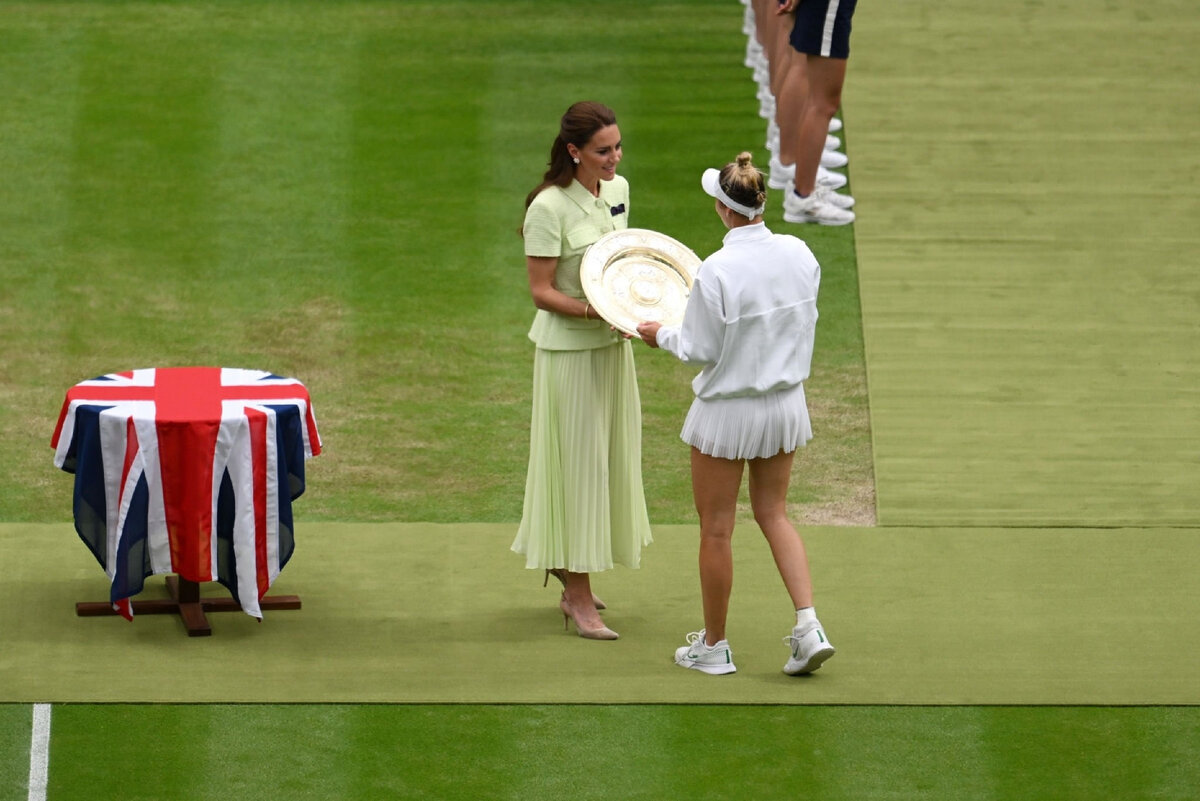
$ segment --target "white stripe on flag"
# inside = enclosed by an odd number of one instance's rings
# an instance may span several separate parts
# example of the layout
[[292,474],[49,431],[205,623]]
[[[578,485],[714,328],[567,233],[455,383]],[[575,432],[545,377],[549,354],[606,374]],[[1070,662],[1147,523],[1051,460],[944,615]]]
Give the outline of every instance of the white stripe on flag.
[[45,801],[47,794],[51,713],[51,704],[34,704],[33,710],[28,797],[28,801]]

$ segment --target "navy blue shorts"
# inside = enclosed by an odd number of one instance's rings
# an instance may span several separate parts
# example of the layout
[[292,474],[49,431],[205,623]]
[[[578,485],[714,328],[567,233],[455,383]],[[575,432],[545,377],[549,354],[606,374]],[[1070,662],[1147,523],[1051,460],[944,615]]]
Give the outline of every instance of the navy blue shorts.
[[851,22],[857,0],[800,0],[794,12],[794,24],[790,39],[792,47],[799,52],[812,55],[841,59],[848,59]]

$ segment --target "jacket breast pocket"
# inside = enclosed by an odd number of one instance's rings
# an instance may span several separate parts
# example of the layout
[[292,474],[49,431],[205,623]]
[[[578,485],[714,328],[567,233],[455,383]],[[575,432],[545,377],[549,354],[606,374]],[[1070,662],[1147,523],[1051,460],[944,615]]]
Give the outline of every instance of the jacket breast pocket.
[[579,225],[567,231],[565,237],[567,243],[571,251],[576,252],[582,251],[595,242],[602,236],[601,231],[593,224],[589,223],[587,224]]

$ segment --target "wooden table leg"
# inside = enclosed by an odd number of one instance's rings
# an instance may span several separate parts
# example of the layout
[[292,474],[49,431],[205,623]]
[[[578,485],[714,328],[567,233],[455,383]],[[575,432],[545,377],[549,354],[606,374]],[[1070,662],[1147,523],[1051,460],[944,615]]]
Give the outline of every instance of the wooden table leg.
[[[211,627],[206,616],[206,612],[242,611],[239,605],[232,597],[200,597],[200,583],[183,579],[175,575],[168,575],[165,582],[172,598],[152,600],[132,600],[131,605],[134,615],[151,614],[179,614],[189,636],[211,636]],[[294,595],[282,596],[266,596],[260,600],[260,608],[264,610],[293,610],[302,608],[300,598]],[[109,602],[82,602],[76,604],[77,616],[108,616],[118,614]]]

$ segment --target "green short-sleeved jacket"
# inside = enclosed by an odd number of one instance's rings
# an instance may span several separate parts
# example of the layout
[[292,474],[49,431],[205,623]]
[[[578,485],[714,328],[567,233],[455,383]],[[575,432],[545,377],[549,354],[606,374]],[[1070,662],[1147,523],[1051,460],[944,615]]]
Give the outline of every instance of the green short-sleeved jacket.
[[[551,186],[539,193],[526,211],[523,229],[526,256],[558,258],[553,286],[566,295],[586,301],[580,277],[580,268],[584,251],[603,235],[628,226],[629,194],[627,181],[618,174],[610,181],[600,181],[600,197],[594,197],[579,181],[574,181],[566,188]],[[584,350],[608,346],[622,340],[603,320],[569,317],[545,310],[538,310],[528,336],[540,348],[548,350]]]

